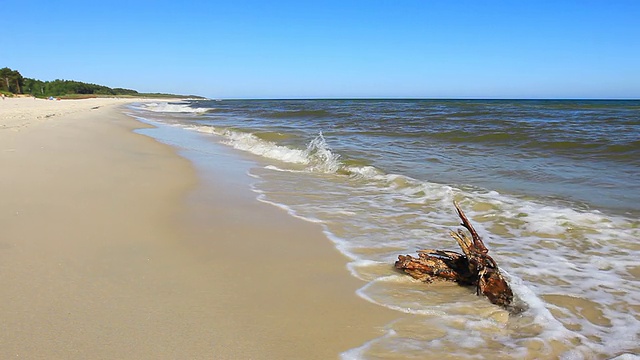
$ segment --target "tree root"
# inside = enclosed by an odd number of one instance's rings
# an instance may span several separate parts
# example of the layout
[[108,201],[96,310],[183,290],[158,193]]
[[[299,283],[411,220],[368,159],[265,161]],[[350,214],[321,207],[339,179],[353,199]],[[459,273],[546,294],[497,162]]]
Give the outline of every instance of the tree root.
[[490,302],[508,309],[511,307],[514,298],[512,290],[500,271],[498,266],[492,257],[488,255],[488,249],[456,202],[453,203],[462,222],[461,226],[468,230],[471,236],[460,229],[456,232],[450,233],[462,250],[463,254],[452,251],[438,250],[419,250],[417,258],[407,255],[400,255],[395,263],[396,268],[419,280],[429,283],[439,280],[453,281],[465,286],[475,286],[477,295],[481,294],[487,297]]

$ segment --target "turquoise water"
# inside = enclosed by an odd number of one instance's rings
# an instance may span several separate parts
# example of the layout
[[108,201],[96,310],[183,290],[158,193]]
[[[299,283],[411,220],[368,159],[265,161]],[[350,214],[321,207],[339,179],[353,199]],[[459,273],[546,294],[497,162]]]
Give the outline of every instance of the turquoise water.
[[[214,143],[226,144],[257,164],[250,171],[257,199],[285,209],[294,216],[322,224],[329,241],[350,258],[349,271],[368,284],[358,291],[364,299],[398,311],[399,319],[387,326],[387,334],[342,355],[346,358],[420,359],[425,358],[608,358],[627,353],[639,353],[640,267],[637,260],[640,250],[640,126],[639,101],[375,100],[205,101],[148,104],[135,109],[136,114],[156,123],[172,125],[177,131],[191,131]],[[459,202],[486,242],[492,254],[509,277],[519,302],[528,310],[518,315],[510,315],[462,287],[426,286],[392,270],[397,254],[412,254],[420,248],[458,249],[447,233],[459,223],[452,206],[453,199]]]

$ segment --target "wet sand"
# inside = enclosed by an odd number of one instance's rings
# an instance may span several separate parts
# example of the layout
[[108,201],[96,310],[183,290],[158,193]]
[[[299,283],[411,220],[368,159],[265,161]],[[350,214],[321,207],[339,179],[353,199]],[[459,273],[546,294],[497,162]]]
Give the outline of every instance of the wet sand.
[[279,209],[258,202],[234,175],[231,160],[220,157],[220,171],[200,175],[189,161],[177,155],[176,149],[134,132],[135,128],[148,127],[123,114],[119,105],[133,100],[102,99],[63,101],[7,99],[0,103],[0,230],[0,358],[129,359],[330,359],[383,333],[383,327],[397,315],[360,299],[354,293],[363,283],[350,276],[345,267],[346,261],[323,235],[318,226],[295,219]]

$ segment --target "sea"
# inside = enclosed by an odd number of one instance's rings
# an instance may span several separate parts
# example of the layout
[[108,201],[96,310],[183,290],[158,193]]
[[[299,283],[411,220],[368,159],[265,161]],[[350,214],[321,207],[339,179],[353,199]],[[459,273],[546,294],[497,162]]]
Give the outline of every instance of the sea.
[[[384,327],[384,334],[340,355],[347,359],[640,359],[640,101],[586,100],[504,100],[330,99],[326,100],[198,100],[136,104],[127,109],[133,116],[155,125],[190,134],[212,146],[225,146],[253,164],[247,172],[256,198],[285,210],[292,216],[320,224],[328,240],[349,259],[347,270],[366,284],[356,294],[368,301],[398,312],[398,318]],[[448,283],[424,284],[394,269],[398,255],[415,255],[419,249],[460,250],[448,233],[461,227],[452,202],[459,202],[513,288],[520,312],[509,312],[476,295],[475,289]],[[208,150],[200,144],[198,151]]]

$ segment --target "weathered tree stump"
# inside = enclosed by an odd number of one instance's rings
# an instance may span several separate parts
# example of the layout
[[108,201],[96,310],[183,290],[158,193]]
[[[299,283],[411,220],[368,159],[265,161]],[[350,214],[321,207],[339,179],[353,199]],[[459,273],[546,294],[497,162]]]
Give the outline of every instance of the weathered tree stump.
[[418,250],[418,259],[408,255],[400,255],[395,263],[396,268],[405,272],[416,279],[429,283],[439,280],[453,281],[465,286],[475,286],[477,295],[483,294],[492,303],[509,309],[513,301],[513,292],[492,257],[488,255],[488,250],[479,236],[458,204],[453,202],[461,221],[461,225],[468,230],[472,237],[460,229],[456,232],[451,231],[451,236],[455,239],[462,250],[463,254],[452,251],[436,250]]

